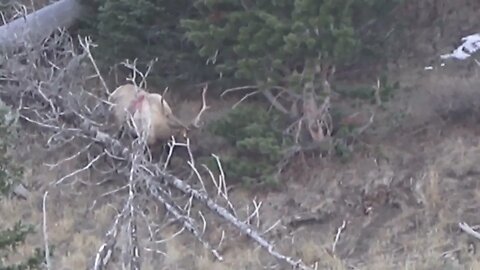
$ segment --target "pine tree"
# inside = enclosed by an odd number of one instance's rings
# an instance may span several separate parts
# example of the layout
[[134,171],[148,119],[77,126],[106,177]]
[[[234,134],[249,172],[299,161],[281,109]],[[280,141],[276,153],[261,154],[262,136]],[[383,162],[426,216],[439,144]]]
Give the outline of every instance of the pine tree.
[[90,35],[99,46],[94,50],[95,58],[101,61],[105,67],[118,63],[127,59],[131,60],[138,59],[139,68],[145,70],[145,66],[153,59],[158,59],[151,74],[152,79],[157,78],[161,86],[166,86],[173,82],[204,78],[208,73],[204,61],[200,57],[191,43],[186,40],[184,29],[180,27],[180,19],[185,18],[195,18],[199,14],[193,7],[191,1],[185,0],[87,0],[86,2],[92,11],[90,16],[83,19],[80,28],[80,33]]
[[291,144],[282,137],[281,126],[285,124],[282,122],[278,113],[274,111],[268,112],[262,108],[252,105],[245,104],[238,107],[229,112],[225,117],[211,124],[210,129],[213,134],[224,137],[229,144],[235,148],[235,151],[224,157],[222,161],[225,171],[227,171],[231,180],[238,181],[246,186],[255,187],[275,187],[279,182],[273,176],[277,168],[276,165],[282,157],[282,152],[285,147]]
[[386,14],[401,1],[359,0],[284,0],[257,1],[251,0],[235,1],[231,0],[207,0],[196,2],[195,6],[203,16],[196,19],[182,19],[182,25],[188,29],[187,37],[199,47],[199,52],[204,58],[216,57],[216,71],[227,77],[231,76],[262,85],[271,82],[283,85],[295,83],[295,71],[304,68],[307,62],[321,57],[321,61],[339,66],[351,63],[366,49],[370,48],[373,44],[378,44],[378,40],[364,40],[360,34],[366,33],[362,26],[375,24],[367,22],[373,19],[383,22],[382,14]]

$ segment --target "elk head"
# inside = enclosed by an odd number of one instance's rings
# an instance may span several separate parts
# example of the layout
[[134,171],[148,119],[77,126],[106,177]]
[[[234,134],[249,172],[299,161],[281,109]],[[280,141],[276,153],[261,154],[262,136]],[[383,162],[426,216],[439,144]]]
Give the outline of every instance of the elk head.
[[[191,131],[199,129],[203,126],[202,121],[202,116],[206,110],[207,110],[211,107],[206,104],[206,94],[208,86],[206,84],[202,91],[202,104],[200,109],[196,115],[193,119],[186,123],[177,118],[166,106],[162,105],[162,114],[166,115],[166,118],[169,126],[174,130],[176,134],[181,136],[182,139],[187,139]],[[163,104],[165,103],[160,103]]]

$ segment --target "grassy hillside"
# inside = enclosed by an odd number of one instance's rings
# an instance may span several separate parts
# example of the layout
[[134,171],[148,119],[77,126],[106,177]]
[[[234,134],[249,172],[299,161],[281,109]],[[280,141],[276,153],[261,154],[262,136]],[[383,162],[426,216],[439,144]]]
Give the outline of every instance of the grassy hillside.
[[[358,138],[354,149],[348,159],[305,154],[294,158],[283,173],[282,187],[278,190],[247,189],[232,180],[228,195],[241,221],[246,220],[261,201],[261,208],[249,221],[283,254],[299,258],[316,269],[363,269],[367,270],[408,269],[480,269],[477,239],[460,230],[458,223],[463,222],[475,227],[479,223],[478,212],[480,197],[478,186],[480,151],[479,105],[480,101],[478,67],[471,62],[447,63],[447,67],[429,71],[423,69],[424,65],[438,64],[438,56],[451,50],[460,37],[479,30],[480,24],[476,19],[480,6],[476,1],[443,2],[439,1],[411,1],[412,18],[404,45],[397,61],[389,63],[388,77],[401,85],[395,97],[387,102],[384,110],[377,111],[374,122],[363,135]],[[108,179],[98,170],[85,170],[70,178],[61,185],[50,184],[88,164],[87,158],[71,158],[78,150],[74,142],[58,149],[47,145],[52,134],[42,132],[38,126],[26,123],[16,145],[15,160],[26,167],[23,181],[31,191],[31,196],[25,200],[14,196],[0,200],[0,228],[10,227],[19,219],[37,226],[40,232],[44,217],[42,202],[44,191],[49,190],[45,219],[48,226],[49,244],[54,246],[53,269],[85,269],[92,265],[95,255],[129,194],[122,179]],[[215,246],[224,258],[223,262],[216,261],[208,250],[187,231],[177,234],[183,226],[169,220],[164,206],[140,195],[137,222],[143,269],[288,269],[256,244],[197,203],[190,207],[192,212],[201,212],[206,222],[204,238]],[[218,154],[222,159],[233,151],[227,144],[203,129],[192,138],[192,147]],[[210,96],[208,102],[211,107],[204,120],[209,123],[229,112],[238,99]],[[186,100],[168,95],[180,117],[190,118],[201,105],[200,99]],[[126,225],[118,230],[118,249],[108,269],[121,269],[129,239]],[[45,243],[41,232],[28,237],[16,256],[7,259],[13,261]],[[174,171],[193,185],[201,186],[188,169]],[[91,79],[82,87],[103,91],[101,83],[96,79]],[[206,189],[213,194],[218,191],[210,179],[204,177]],[[376,81],[358,77],[357,85],[374,85]],[[178,157],[175,164],[188,168],[184,159]],[[369,109],[352,107],[352,113]],[[233,176],[226,170],[227,183]],[[48,166],[63,160],[62,166]],[[181,195],[174,193],[175,199],[185,199]],[[413,5],[422,5],[419,10]]]

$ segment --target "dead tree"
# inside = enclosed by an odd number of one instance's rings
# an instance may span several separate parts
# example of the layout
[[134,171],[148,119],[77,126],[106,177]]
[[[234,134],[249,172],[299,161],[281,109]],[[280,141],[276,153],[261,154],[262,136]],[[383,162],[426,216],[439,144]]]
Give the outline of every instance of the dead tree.
[[23,46],[27,43],[32,44],[38,43],[47,37],[52,33],[59,28],[69,28],[75,21],[79,19],[83,12],[83,8],[79,1],[80,0],[61,0],[27,15],[26,14],[10,22],[6,23],[4,18],[3,24],[0,28],[0,48],[10,51]]

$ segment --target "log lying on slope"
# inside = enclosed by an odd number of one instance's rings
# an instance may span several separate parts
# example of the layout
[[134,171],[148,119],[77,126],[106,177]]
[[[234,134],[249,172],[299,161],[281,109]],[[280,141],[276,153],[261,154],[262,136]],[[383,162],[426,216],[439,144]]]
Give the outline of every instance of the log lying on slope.
[[60,0],[37,11],[29,14],[25,17],[20,17],[13,21],[0,26],[0,48],[9,51],[22,46],[27,43],[31,44],[39,42],[50,35],[54,31],[59,28],[69,28],[78,19],[79,19],[83,12],[83,8],[80,4],[79,0]]

